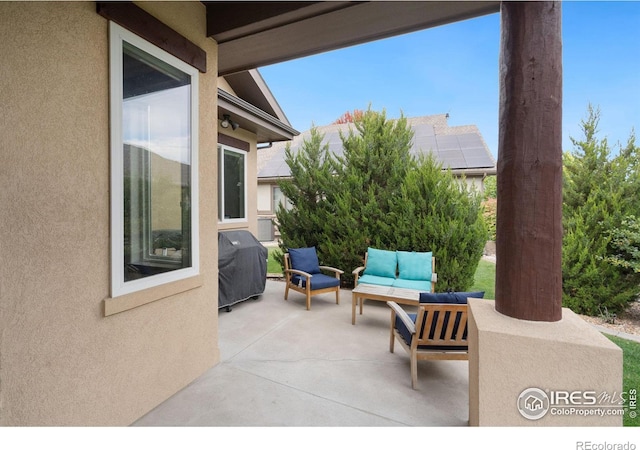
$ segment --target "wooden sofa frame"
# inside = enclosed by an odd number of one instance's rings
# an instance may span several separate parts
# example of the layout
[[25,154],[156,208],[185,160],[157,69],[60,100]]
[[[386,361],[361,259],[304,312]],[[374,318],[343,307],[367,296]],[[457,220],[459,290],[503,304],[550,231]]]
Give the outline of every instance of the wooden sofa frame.
[[[394,353],[394,344],[396,337],[410,356],[410,364],[412,388],[416,390],[417,380],[417,361],[422,360],[468,360],[468,343],[465,331],[467,327],[467,304],[449,304],[421,303],[418,309],[415,323],[409,316],[397,303],[390,301],[386,303],[391,309],[390,353]],[[397,316],[402,321],[412,337],[410,345],[402,336],[395,326]],[[416,324],[424,324],[419,331]],[[456,328],[456,316],[459,320]],[[448,320],[444,320],[449,312]],[[460,347],[467,347],[462,351]],[[432,334],[434,338],[428,338]]]

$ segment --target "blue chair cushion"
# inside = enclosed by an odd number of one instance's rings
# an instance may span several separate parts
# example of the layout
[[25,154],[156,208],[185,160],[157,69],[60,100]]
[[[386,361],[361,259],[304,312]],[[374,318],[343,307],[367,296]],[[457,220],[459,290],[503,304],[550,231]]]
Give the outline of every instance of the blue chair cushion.
[[319,262],[317,255],[316,248],[314,247],[307,247],[309,248],[287,249],[291,260],[291,265],[293,269],[300,270],[312,274],[320,273]]
[[433,303],[456,304],[467,304],[467,298],[471,297],[474,298],[483,298],[485,291],[479,291],[477,292],[454,292],[434,293],[426,292],[420,293],[419,298],[420,303]]
[[[311,290],[317,290],[331,287],[340,286],[340,280],[334,276],[330,276],[320,273],[315,273],[311,278]],[[304,287],[306,287],[306,277],[296,274],[292,275],[292,282],[297,285]]]
[[364,272],[365,275],[372,275],[382,277],[396,278],[397,262],[397,255],[395,251],[382,250],[369,247],[367,253],[367,260]]
[[399,272],[399,278],[406,280],[418,280],[431,281],[432,275],[432,252],[419,252],[397,251],[398,266]]

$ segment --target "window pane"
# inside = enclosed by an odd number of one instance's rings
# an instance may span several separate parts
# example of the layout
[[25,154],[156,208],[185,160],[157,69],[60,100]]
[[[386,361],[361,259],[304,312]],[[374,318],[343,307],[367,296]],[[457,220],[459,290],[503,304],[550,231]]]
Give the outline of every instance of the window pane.
[[190,76],[160,60],[125,42],[123,46],[123,112],[124,236],[124,280],[128,281],[191,266],[191,226],[190,222],[191,170],[190,102],[191,98]]
[[224,213],[223,219],[245,219],[245,154],[224,149],[223,153],[223,204],[222,206]]
[[291,202],[285,197],[281,190],[279,186],[275,186],[273,189],[273,212],[276,212],[281,205],[283,207],[287,210],[291,210],[292,206]]

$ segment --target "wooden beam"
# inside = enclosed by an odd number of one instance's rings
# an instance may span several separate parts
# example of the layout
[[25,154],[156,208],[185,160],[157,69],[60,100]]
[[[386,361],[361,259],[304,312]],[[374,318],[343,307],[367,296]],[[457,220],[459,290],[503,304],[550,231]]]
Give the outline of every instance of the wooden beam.
[[498,195],[496,253],[497,257],[496,278],[496,310],[508,316],[526,320],[553,322],[562,319],[562,71],[561,4],[558,0],[541,2],[503,2],[501,8],[501,23],[499,149],[497,172]]
[[250,151],[250,144],[247,142],[228,135],[222,133],[218,133],[218,143],[224,145],[248,152]]
[[196,68],[202,73],[206,73],[206,52],[195,44],[153,16],[131,2],[97,2],[96,7],[97,13],[129,30],[188,64]]

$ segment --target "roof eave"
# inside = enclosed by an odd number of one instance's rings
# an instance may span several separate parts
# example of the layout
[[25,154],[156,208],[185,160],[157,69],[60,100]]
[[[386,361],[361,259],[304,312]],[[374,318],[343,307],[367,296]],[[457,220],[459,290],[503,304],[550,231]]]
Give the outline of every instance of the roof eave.
[[297,130],[246,101],[218,88],[218,112],[219,118],[228,113],[231,116],[233,121],[238,123],[241,128],[254,132],[257,136],[258,143],[263,143],[283,141],[287,141],[300,134]]

